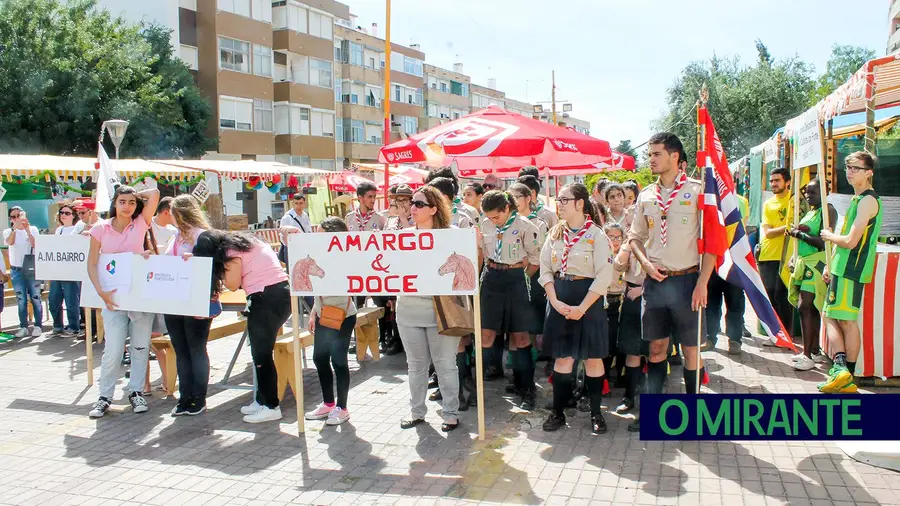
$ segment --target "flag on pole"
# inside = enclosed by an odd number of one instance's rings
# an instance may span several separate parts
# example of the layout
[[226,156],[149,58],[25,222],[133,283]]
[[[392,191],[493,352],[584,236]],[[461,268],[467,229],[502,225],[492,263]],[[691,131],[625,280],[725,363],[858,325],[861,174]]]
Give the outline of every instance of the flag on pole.
[[110,207],[115,190],[119,183],[119,179],[112,166],[111,162],[106,153],[101,142],[98,146],[98,158],[95,167],[98,171],[96,191],[96,208],[97,212],[106,212]]
[[796,350],[765,291],[747,235],[743,226],[733,182],[722,146],[707,109],[703,106],[697,111],[702,147],[697,153],[697,165],[704,168],[703,211],[703,239],[700,245],[701,252],[717,255],[717,273],[723,279],[743,289],[767,334],[776,339],[778,346]]

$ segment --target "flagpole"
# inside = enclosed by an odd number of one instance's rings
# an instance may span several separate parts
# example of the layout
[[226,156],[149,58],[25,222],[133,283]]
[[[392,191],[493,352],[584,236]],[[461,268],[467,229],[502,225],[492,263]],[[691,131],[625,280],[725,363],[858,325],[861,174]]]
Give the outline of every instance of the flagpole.
[[[830,217],[828,209],[827,195],[828,195],[826,179],[826,164],[825,159],[829,154],[827,148],[827,141],[825,135],[823,125],[820,123],[818,127],[823,146],[822,147],[823,155],[822,162],[817,167],[817,178],[819,182],[821,199],[820,205],[822,210],[822,230],[830,229]],[[826,266],[831,264],[831,249],[827,244],[825,248]]]
[[[697,153],[696,160],[698,168],[702,165],[699,155],[707,151],[705,126],[701,122],[701,114],[706,111],[706,103],[708,99],[708,89],[704,83],[700,93],[700,98],[697,109]],[[701,350],[702,332],[703,328],[702,323],[702,318],[705,311],[704,307],[698,308],[697,327],[697,343],[695,375],[695,393],[700,394],[701,376]],[[704,233],[704,210],[705,206],[702,200],[700,200],[700,225],[698,245],[698,249],[700,253],[699,266],[700,271],[702,274],[705,247],[701,248],[700,245],[703,245]],[[706,170],[701,170],[701,191],[705,193],[705,184]],[[701,194],[700,199],[704,198]]]

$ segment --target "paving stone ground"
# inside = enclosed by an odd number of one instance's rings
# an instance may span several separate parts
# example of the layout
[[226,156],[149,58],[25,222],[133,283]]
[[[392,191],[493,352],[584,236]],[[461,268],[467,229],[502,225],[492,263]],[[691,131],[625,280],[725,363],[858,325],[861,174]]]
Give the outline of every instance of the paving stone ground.
[[[566,429],[546,434],[539,427],[547,412],[522,413],[503,392],[506,380],[486,383],[488,439],[478,442],[475,409],[462,413],[462,428],[448,434],[439,431],[438,403],[429,402],[428,424],[402,431],[397,424],[409,412],[404,355],[359,363],[351,358],[350,422],[338,427],[326,427],[320,422],[308,423],[304,437],[297,438],[293,396],[284,401],[282,422],[249,426],[240,420],[239,407],[250,402],[250,391],[210,387],[209,410],[203,416],[171,418],[168,413],[176,401],[157,392],[150,401],[149,413],[133,415],[118,386],[113,411],[100,421],[86,417],[98,389],[87,385],[84,341],[45,337],[21,339],[0,346],[0,503],[20,505],[269,505],[292,504],[336,505],[393,504],[545,504],[798,505],[900,504],[900,474],[852,461],[831,442],[643,442],[626,430],[629,418],[608,414],[609,433],[592,437],[587,413],[575,413]],[[814,392],[825,371],[797,372],[790,368],[788,352],[758,346],[758,339],[746,339],[740,357],[725,354],[726,339],[720,338],[718,351],[704,354],[712,378],[706,392]],[[238,335],[210,343],[213,383],[220,381],[239,339]],[[322,400],[311,360],[304,372],[307,411]],[[233,382],[250,382],[249,350],[242,350]],[[539,408],[550,398],[550,388],[541,372]],[[680,389],[680,368],[674,368],[669,390]],[[16,321],[13,307],[2,312],[5,324]],[[613,408],[622,394],[615,390],[605,403]],[[95,345],[96,379],[102,345]],[[154,381],[160,375],[155,363],[151,363]]]

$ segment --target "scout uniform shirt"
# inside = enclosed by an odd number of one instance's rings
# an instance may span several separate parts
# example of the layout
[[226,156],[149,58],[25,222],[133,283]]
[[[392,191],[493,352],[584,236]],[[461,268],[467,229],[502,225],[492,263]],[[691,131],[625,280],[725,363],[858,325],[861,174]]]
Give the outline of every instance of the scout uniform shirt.
[[475,226],[474,222],[468,214],[460,209],[454,208],[451,217],[451,226],[459,228],[474,228]]
[[482,246],[485,263],[490,262],[512,265],[520,263],[524,260],[529,264],[537,266],[540,264],[541,247],[538,229],[524,217],[517,215],[516,219],[503,234],[501,251],[499,259],[496,252],[498,237],[498,229],[490,220],[486,220],[481,223],[481,230],[483,238]]
[[[610,244],[605,234],[601,228],[595,224],[589,228],[581,239],[571,247],[567,257],[567,269],[565,274],[594,279],[589,290],[600,295],[606,295],[614,276]],[[562,258],[565,247],[563,236],[554,239],[551,232],[541,251],[540,260],[540,276],[537,281],[542,287],[553,282],[556,274],[560,272],[562,265]],[[570,238],[574,235],[570,230]]]
[[471,220],[474,226],[480,225],[481,220],[483,216],[482,215],[479,210],[465,203],[460,199],[458,198],[453,201],[453,209],[457,209],[462,212],[466,214]]
[[606,219],[606,224],[614,223],[622,226],[626,234],[632,225],[634,217],[634,207],[624,208],[622,215],[618,218],[614,217],[611,211],[607,210]]
[[629,283],[636,285],[642,285],[646,277],[646,274],[632,252],[629,256],[629,260],[627,264],[620,263],[617,255],[614,259],[614,269],[623,276],[623,280],[626,284]]
[[[678,271],[698,266],[700,261],[698,242],[700,227],[698,202],[701,191],[700,181],[688,178],[668,208],[668,212],[664,215],[657,199],[658,180],[641,191],[635,204],[635,216],[628,237],[629,241],[634,240],[640,241],[644,246],[648,260],[661,270]],[[674,188],[662,188],[660,196],[664,206],[672,193]],[[663,219],[667,222],[666,244],[662,245],[661,232]]]
[[541,247],[546,240],[549,231],[549,227],[547,223],[541,219],[537,217],[532,218],[529,214],[528,219],[538,230],[538,242]]
[[544,221],[547,224],[548,228],[553,228],[559,221],[559,220],[556,214],[541,203],[540,203],[537,209],[537,217]]
[[370,211],[368,217],[360,213],[358,208],[346,216],[345,221],[349,231],[374,231],[385,230],[386,220],[384,216],[373,211]]

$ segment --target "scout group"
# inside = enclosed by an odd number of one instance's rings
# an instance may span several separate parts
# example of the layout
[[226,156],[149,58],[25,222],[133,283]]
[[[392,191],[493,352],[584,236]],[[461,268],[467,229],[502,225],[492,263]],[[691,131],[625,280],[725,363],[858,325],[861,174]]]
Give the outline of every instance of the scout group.
[[[715,346],[724,297],[730,353],[740,353],[744,298],[714,274],[715,256],[698,254],[700,182],[686,177],[687,162],[681,141],[671,133],[660,133],[649,140],[649,166],[657,181],[640,190],[634,181],[622,185],[603,180],[591,191],[577,182],[558,190],[555,214],[538,198],[541,189],[536,167],[523,167],[516,182],[504,190],[495,176],[462,187],[450,168],[431,171],[424,186],[414,191],[404,184],[390,188],[390,209],[375,213],[376,188],[367,182],[357,189],[359,207],[342,219],[329,216],[318,225],[318,232],[365,231],[477,227],[480,247],[483,345],[486,380],[502,378],[504,349],[513,373],[507,389],[521,410],[536,410],[535,363],[540,356],[550,361],[553,399],[543,429],[552,432],[566,426],[565,409],[578,405],[590,414],[591,431],[600,435],[608,430],[600,405],[612,377],[625,394],[615,410],[619,414],[635,411],[637,391],[662,394],[671,362],[682,358],[685,392],[696,393],[698,378],[707,378],[698,352]],[[196,200],[190,194],[160,201],[158,191],[118,186],[105,221],[86,209],[80,229],[63,211],[75,212],[74,206],[62,206],[66,228],[91,236],[88,275],[106,306],[102,311],[106,337],[99,382],[100,395],[89,415],[99,419],[109,410],[129,337],[131,372],[126,392],[135,413],[147,412],[146,388],[151,333],[168,332],[176,354],[179,397],[171,416],[198,415],[205,410],[210,367],[206,346],[212,320],[221,310],[217,295],[223,290],[245,290],[248,300],[245,312],[253,364],[254,399],[240,410],[249,424],[281,419],[273,352],[277,335],[291,313],[289,281],[278,252],[250,234],[213,230]],[[818,188],[812,183],[803,189],[810,209],[798,226],[791,228],[778,208],[791,175],[783,169],[773,170],[771,184],[776,197],[765,205],[759,266],[769,288],[775,247],[769,240],[797,237],[802,247],[792,283],[802,320],[803,352],[794,361],[803,367],[822,359],[817,350],[819,311],[823,311],[834,364],[821,392],[854,392],[853,372],[861,341],[856,323],[863,285],[871,281],[875,249],[882,216],[880,201],[872,188],[874,158],[863,151],[846,158],[846,175],[855,192],[840,234],[824,228]],[[441,402],[444,432],[458,428],[460,412],[475,404],[472,339],[440,335],[432,297],[373,297],[386,312],[379,324],[386,354],[405,353],[409,367],[410,414],[398,422],[405,429],[425,423],[426,399]],[[118,310],[113,292],[102,291],[96,270],[100,253],[127,253],[209,257],[214,261],[209,319]],[[337,296],[310,299],[309,330],[315,334],[313,358],[325,400],[304,417],[337,426],[350,418],[348,399],[350,380],[348,356],[358,309],[366,299]],[[29,283],[20,263],[37,233],[19,208],[13,208],[4,238],[11,249],[12,275],[25,323]],[[288,234],[314,233],[300,193],[279,223],[284,245]],[[828,266],[821,261],[826,246],[835,251]],[[769,291],[777,309],[784,295]],[[636,415],[628,430],[639,431],[640,419]]]

